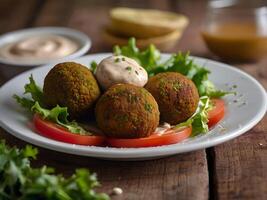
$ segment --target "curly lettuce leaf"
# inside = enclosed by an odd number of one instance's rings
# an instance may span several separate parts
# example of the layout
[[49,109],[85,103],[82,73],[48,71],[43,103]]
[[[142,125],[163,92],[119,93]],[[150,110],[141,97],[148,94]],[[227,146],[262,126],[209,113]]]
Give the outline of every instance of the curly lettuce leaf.
[[14,94],[13,97],[17,102],[19,104],[23,107],[27,109],[27,110],[31,110],[32,107],[35,103],[36,102],[28,98],[17,96],[19,95]]
[[184,54],[180,52],[171,56],[166,62],[160,63],[160,53],[158,49],[154,45],[150,45],[146,50],[140,51],[136,46],[135,39],[130,37],[128,45],[120,47],[117,44],[114,48],[113,51],[115,55],[123,55],[134,59],[147,71],[149,76],[152,76],[164,72],[178,72],[186,76],[194,82],[198,90],[200,96],[208,96],[212,98],[220,98],[230,93],[225,91],[216,89],[215,85],[211,82],[208,78],[210,71],[205,68],[194,63],[193,59],[189,58],[189,53]]
[[69,114],[67,110],[67,107],[60,107],[58,104],[55,108],[49,109],[45,108],[43,98],[43,92],[39,86],[38,86],[34,80],[32,74],[29,78],[29,83],[26,84],[24,88],[25,90],[24,94],[30,94],[31,98],[23,97],[16,95],[13,96],[20,105],[25,108],[29,110],[33,113],[38,113],[43,119],[47,119],[60,125],[65,128],[72,133],[83,135],[87,135],[91,134],[89,133],[75,121],[68,121],[68,118]]
[[148,71],[152,70],[153,69],[157,66],[157,64],[160,59],[160,51],[152,44],[148,46],[148,48],[143,51],[140,51],[139,48],[136,47],[136,42],[135,38],[130,38],[128,42],[128,45],[120,47],[118,45],[114,46],[113,51],[114,55],[122,55],[131,58],[135,60],[143,67]]
[[33,76],[31,73],[31,77],[30,75],[29,80],[30,82],[24,86],[25,91],[24,94],[30,94],[32,98],[34,101],[38,101],[39,103],[43,105],[44,104],[43,99],[43,93],[42,89],[38,86],[33,78]]
[[192,136],[195,136],[202,133],[206,133],[209,131],[208,126],[208,112],[212,107],[212,105],[209,97],[205,96],[204,96],[200,98],[200,100],[198,110],[194,116],[192,118]]
[[192,127],[192,132],[191,136],[193,137],[199,134],[207,133],[209,129],[208,128],[208,111],[213,108],[209,97],[208,96],[204,96],[202,97],[201,97],[199,102],[199,106],[195,114],[190,118],[186,121],[179,124],[174,127],[176,129],[180,129],[178,128],[189,126],[191,125]]
[[93,60],[90,64],[91,70],[94,74],[96,71],[96,69],[98,64],[94,61]]
[[67,107],[62,107],[58,106],[58,105],[50,110],[48,109],[42,108],[38,102],[35,102],[34,106],[30,109],[33,113],[37,113],[44,119],[46,119],[55,122],[68,130],[72,133],[75,133],[81,135],[90,135],[90,133],[85,130],[85,129],[78,125],[78,123],[74,121],[69,122],[67,118],[68,116]]

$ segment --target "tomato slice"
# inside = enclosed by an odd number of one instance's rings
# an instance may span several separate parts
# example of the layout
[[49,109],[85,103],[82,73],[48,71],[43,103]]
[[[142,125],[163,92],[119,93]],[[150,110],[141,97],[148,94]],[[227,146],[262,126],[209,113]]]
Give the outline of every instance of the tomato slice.
[[104,143],[105,139],[105,137],[101,136],[89,136],[74,134],[68,131],[64,128],[52,122],[42,119],[39,115],[35,114],[33,120],[35,127],[40,134],[52,139],[68,143],[82,145],[91,145],[98,146]]
[[223,100],[221,99],[213,99],[211,100],[214,106],[213,109],[208,112],[208,117],[209,121],[208,122],[208,126],[211,127],[215,125],[224,117],[225,111],[225,105]]
[[[134,148],[143,147],[149,147],[166,145],[173,144],[177,143],[189,137],[192,131],[192,127],[188,127],[179,129],[178,130],[170,129],[163,134],[154,133],[154,134],[148,137],[144,138],[129,139],[111,138],[107,138],[103,136],[89,136],[79,135],[71,133],[64,128],[52,122],[42,119],[39,115],[35,114],[33,119],[35,127],[39,133],[43,135],[52,139],[72,144],[87,145],[101,146],[106,141],[109,146],[116,147]],[[218,123],[224,116],[225,112],[225,105],[223,100],[219,99],[211,99],[212,103],[214,104],[214,108],[208,112],[208,120],[209,118],[208,126],[211,127]]]
[[111,138],[107,138],[107,142],[109,146],[116,147],[135,148],[142,147],[146,147],[159,146],[173,144],[177,143],[187,138],[191,135],[192,129],[191,125],[190,127],[183,128],[176,130],[170,129],[163,134],[158,134],[156,133],[150,136],[145,138],[127,139]]

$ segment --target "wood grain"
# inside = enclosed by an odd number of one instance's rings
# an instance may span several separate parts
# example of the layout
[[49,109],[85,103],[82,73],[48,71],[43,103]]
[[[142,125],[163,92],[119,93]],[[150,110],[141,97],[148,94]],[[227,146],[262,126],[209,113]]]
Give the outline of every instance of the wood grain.
[[265,117],[262,121],[247,134],[243,135],[243,136],[218,146],[214,148],[213,157],[215,170],[214,179],[214,184],[217,188],[212,188],[214,191],[214,195],[219,199],[267,199],[267,182],[266,184],[267,176],[267,139],[266,130],[267,118]]
[[[267,148],[267,139],[266,135],[267,125],[267,118],[266,115],[261,122],[250,131],[234,140],[230,141],[207,150],[207,154],[209,161],[209,174],[210,182],[209,186],[210,190],[210,198],[215,199],[223,199],[227,200],[234,199],[267,199],[267,156],[266,152]],[[181,41],[177,46],[177,49],[185,50],[188,49],[194,55],[205,57],[211,59],[218,60],[235,66],[245,71],[250,74],[255,78],[267,89],[267,58],[260,61],[249,63],[232,63],[220,59],[208,51],[203,42],[201,36],[201,24],[204,19],[204,12],[205,6],[198,1],[200,5],[194,5],[194,12],[192,12],[191,2],[187,2],[178,4],[176,9],[185,13],[190,19],[190,25],[185,32]]]
[[[258,125],[244,135],[236,139],[207,150],[209,166],[207,162],[205,150],[188,153],[151,161],[121,162],[107,161],[64,154],[40,148],[39,159],[34,162],[34,166],[49,165],[56,168],[58,172],[68,175],[77,167],[84,167],[98,173],[102,186],[99,191],[110,192],[113,187],[120,187],[125,191],[122,196],[113,197],[113,199],[206,199],[267,199],[267,118],[265,117]],[[201,37],[201,24],[204,20],[206,4],[204,0],[198,1],[168,0],[170,1],[152,0],[147,1],[137,0],[128,1],[116,0],[111,1],[103,0],[79,1],[63,0],[28,0],[26,4],[23,0],[5,0],[0,2],[0,33],[31,26],[68,26],[82,31],[91,36],[93,43],[90,53],[107,51],[111,50],[102,39],[101,35],[103,26],[108,23],[108,10],[115,6],[125,6],[163,9],[185,14],[189,17],[190,23],[181,40],[170,51],[175,52],[180,50],[185,51],[190,51],[192,55],[200,56],[213,59],[221,60],[208,51]],[[256,78],[267,88],[267,59],[253,63],[229,63],[244,70]],[[0,85],[15,75],[25,70],[25,68],[8,67],[0,64]],[[12,136],[0,127],[0,138],[5,138],[10,145],[24,146],[26,143]]]
[[40,1],[36,0],[28,0],[26,4],[24,0],[1,0],[0,7],[1,12],[0,13],[0,25],[1,23],[0,30],[0,34],[11,31],[16,30],[21,28],[25,28],[32,19],[32,18],[35,14],[35,11]]
[[[71,174],[75,168],[82,167],[87,168],[98,173],[100,181],[102,185],[101,191],[110,192],[113,187],[120,187],[125,191],[122,196],[113,197],[113,199],[197,199],[204,200],[208,199],[208,173],[207,168],[206,155],[204,150],[151,161],[127,162],[122,162],[106,161],[84,157],[74,156],[39,148],[40,152],[38,161],[34,162],[34,166],[40,166],[45,164],[56,168],[57,170],[65,175]],[[119,5],[128,5],[123,1],[104,1],[100,0],[90,1],[70,1],[56,0],[58,1],[46,0],[39,12],[36,19],[31,22],[35,26],[68,26],[83,31],[91,37],[93,42],[93,46],[91,52],[97,52],[110,51],[110,48],[102,41],[101,34],[102,27],[108,22],[108,11],[111,7]],[[129,2],[130,6],[139,7],[142,5],[146,7],[169,9],[169,4],[164,1],[148,1],[144,3],[139,0]],[[15,138],[7,133],[1,128],[0,133],[1,138],[5,138],[10,145],[24,146],[26,143]]]
[[[266,132],[267,128],[267,117],[265,116],[261,122],[251,130],[249,132],[238,138],[213,148],[211,154],[213,162],[214,172],[213,182],[216,187],[210,188],[213,190],[213,194],[219,199],[267,199],[267,136]],[[267,89],[267,59],[265,59],[256,63],[244,64],[235,64],[237,66],[253,76]]]

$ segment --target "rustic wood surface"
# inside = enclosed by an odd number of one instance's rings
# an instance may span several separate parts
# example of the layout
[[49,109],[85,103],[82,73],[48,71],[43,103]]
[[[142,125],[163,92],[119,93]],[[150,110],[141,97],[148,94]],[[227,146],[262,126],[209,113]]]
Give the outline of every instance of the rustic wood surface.
[[[123,162],[107,161],[64,154],[40,148],[39,159],[34,162],[34,166],[48,165],[56,168],[58,172],[68,175],[77,167],[84,167],[97,172],[103,186],[98,190],[109,193],[115,187],[121,187],[124,191],[123,195],[112,197],[112,199],[197,199],[267,199],[267,118],[265,117],[256,127],[236,139],[206,150],[202,150],[151,161]],[[163,9],[182,13],[188,16],[190,20],[190,25],[186,30],[181,40],[170,52],[181,50],[190,51],[192,55],[201,56],[217,60],[219,60],[207,50],[200,35],[201,22],[205,14],[206,2],[193,0],[188,1],[138,0],[125,1],[121,0],[86,0],[82,1],[62,0],[1,0],[0,5],[0,34],[23,28],[41,26],[65,26],[77,29],[86,33],[92,38],[93,46],[89,53],[111,51],[101,38],[101,28],[108,22],[107,13],[110,8],[116,6],[126,6]],[[232,63],[250,74],[258,80],[267,88],[267,58],[256,63],[244,63],[240,64]],[[0,64],[0,86],[5,82],[28,68],[12,67]],[[11,145],[24,146],[26,143],[12,136],[0,128],[0,138],[4,138]]]

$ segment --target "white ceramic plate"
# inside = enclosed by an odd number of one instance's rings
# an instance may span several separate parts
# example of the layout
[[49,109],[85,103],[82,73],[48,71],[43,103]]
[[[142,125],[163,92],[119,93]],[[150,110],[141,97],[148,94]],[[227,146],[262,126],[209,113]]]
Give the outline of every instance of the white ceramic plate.
[[[6,130],[15,136],[30,143],[53,150],[67,153],[108,159],[127,160],[143,160],[166,156],[205,148],[216,145],[234,138],[246,132],[259,122],[265,114],[267,106],[266,93],[263,87],[253,78],[249,75],[237,69],[227,65],[206,59],[194,57],[195,62],[201,65],[204,65],[211,71],[210,78],[216,85],[220,89],[229,90],[234,89],[238,95],[230,95],[225,98],[227,109],[225,117],[218,125],[206,134],[193,138],[187,139],[181,143],[157,147],[141,148],[122,148],[100,147],[73,145],[49,139],[36,133],[31,123],[31,116],[26,112],[16,103],[12,97],[13,94],[21,95],[23,92],[23,86],[28,81],[28,77],[32,74],[39,85],[42,86],[44,78],[52,66],[48,65],[36,68],[25,72],[12,79],[0,88],[0,125]],[[93,59],[98,62],[110,54],[97,54],[83,57],[73,60],[88,66]],[[166,59],[170,55],[164,55],[162,59]]]
[[77,42],[79,46],[78,50],[69,55],[62,58],[57,59],[37,60],[39,61],[29,60],[20,60],[8,59],[0,56],[0,62],[6,64],[17,66],[29,67],[51,63],[61,62],[62,61],[77,58],[83,55],[90,49],[91,45],[91,41],[88,36],[83,33],[73,29],[60,27],[41,27],[37,28],[32,28],[15,31],[1,35],[0,40],[0,47],[10,43],[16,42],[24,38],[26,38],[42,34],[42,35],[49,34],[53,34],[67,37],[72,39]]

